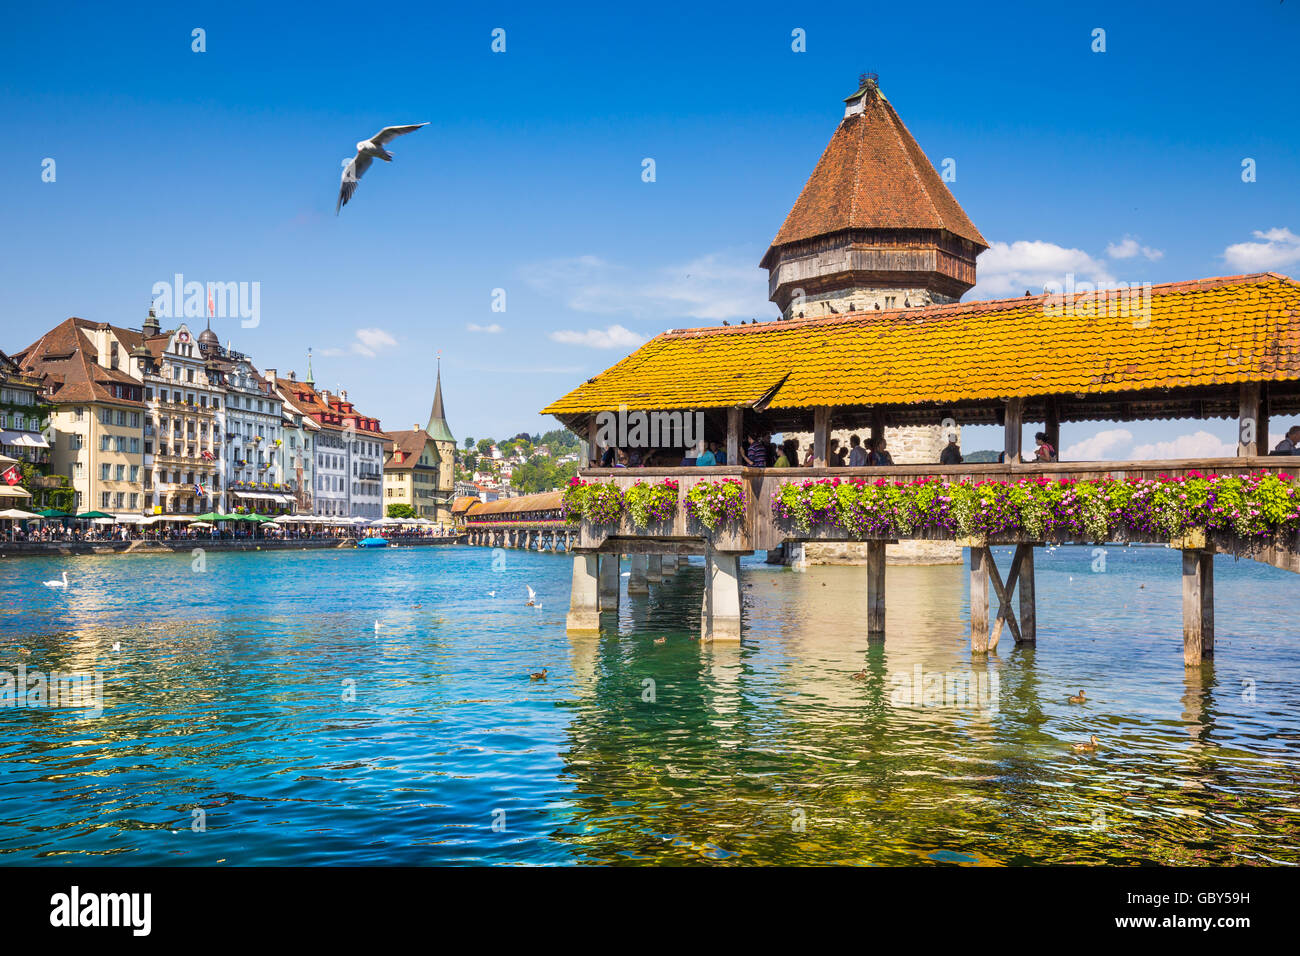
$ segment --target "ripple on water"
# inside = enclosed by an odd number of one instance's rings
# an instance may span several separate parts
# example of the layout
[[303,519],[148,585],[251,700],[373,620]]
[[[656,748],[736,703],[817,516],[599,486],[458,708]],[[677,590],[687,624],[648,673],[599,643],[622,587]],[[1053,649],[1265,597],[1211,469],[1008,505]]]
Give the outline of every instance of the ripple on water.
[[[975,866],[1073,862],[1152,863],[1300,862],[1300,642],[1268,613],[1294,578],[1247,562],[1216,568],[1219,660],[1193,672],[1181,665],[1178,555],[1157,549],[1111,549],[1105,574],[1091,574],[1089,548],[1038,554],[1039,644],[972,661],[963,627],[968,591],[961,567],[889,569],[889,638],[884,647],[864,643],[861,570],[839,566],[796,572],[747,562],[746,640],[736,647],[695,641],[701,572],[698,560],[607,621],[602,635],[566,636],[562,622],[571,565],[561,556],[508,552],[506,570],[494,572],[490,552],[465,548],[213,555],[200,575],[185,556],[91,556],[56,560],[73,581],[66,594],[38,588],[54,560],[6,560],[0,584],[0,669],[102,671],[108,697],[103,715],[0,708],[0,863],[258,864],[870,863]],[[971,677],[994,690],[976,706],[918,706],[904,693],[919,673]],[[1097,753],[1075,754],[1071,745],[1097,734]],[[538,590],[544,610],[524,607],[526,583]]]

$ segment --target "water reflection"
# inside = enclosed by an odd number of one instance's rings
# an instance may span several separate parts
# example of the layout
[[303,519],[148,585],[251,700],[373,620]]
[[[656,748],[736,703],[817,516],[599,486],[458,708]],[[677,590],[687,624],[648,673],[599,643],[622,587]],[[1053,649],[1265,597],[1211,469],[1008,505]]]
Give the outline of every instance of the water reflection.
[[[0,615],[0,666],[105,672],[108,709],[97,719],[75,711],[0,710],[0,862],[241,863],[851,863],[969,865],[1081,862],[1300,862],[1297,828],[1300,644],[1259,611],[1291,578],[1254,565],[1226,565],[1215,574],[1224,615],[1215,665],[1186,670],[1180,661],[1177,563],[1161,551],[1111,555],[1106,575],[1088,575],[1088,551],[1039,555],[1039,643],[971,658],[965,626],[967,583],[962,568],[890,568],[886,643],[866,643],[864,569],[836,566],[796,571],[746,563],[743,642],[699,644],[700,566],[697,560],[603,618],[602,633],[566,634],[562,623],[570,566],[560,557],[511,553],[506,572],[493,572],[489,551],[410,549],[388,554],[223,555],[198,576],[184,559],[69,558],[74,586],[64,599],[34,590],[48,562],[7,562],[0,599],[23,613]],[[544,609],[523,607],[523,583],[537,587]],[[1096,754],[1070,749],[1096,733]],[[545,666],[549,679],[530,682],[527,672]],[[203,810],[207,830],[193,830],[194,811]]]

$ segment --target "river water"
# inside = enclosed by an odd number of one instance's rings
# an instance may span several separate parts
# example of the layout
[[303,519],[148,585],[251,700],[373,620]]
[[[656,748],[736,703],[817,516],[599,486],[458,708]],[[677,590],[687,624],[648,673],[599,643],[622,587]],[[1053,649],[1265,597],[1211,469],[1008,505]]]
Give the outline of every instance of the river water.
[[[864,568],[783,569],[747,559],[743,567],[746,632],[740,645],[700,645],[697,638],[702,568],[699,559],[612,616],[601,635],[569,636],[564,629],[571,563],[563,555],[446,547],[379,550],[32,558],[0,559],[0,671],[101,673],[105,709],[0,707],[0,864],[795,864],[1300,863],[1300,578],[1250,562],[1216,559],[1217,660],[1193,671],[1182,666],[1179,553],[1162,549],[1109,547],[1103,571],[1090,548],[1038,552],[1038,646],[1019,650],[1007,634],[989,659],[972,660],[965,620],[969,584],[962,567],[889,568],[887,642],[866,645]],[[65,592],[40,586],[64,569],[72,582]],[[1096,753],[1071,750],[1095,733]],[[541,608],[526,606],[526,584],[536,589]]]

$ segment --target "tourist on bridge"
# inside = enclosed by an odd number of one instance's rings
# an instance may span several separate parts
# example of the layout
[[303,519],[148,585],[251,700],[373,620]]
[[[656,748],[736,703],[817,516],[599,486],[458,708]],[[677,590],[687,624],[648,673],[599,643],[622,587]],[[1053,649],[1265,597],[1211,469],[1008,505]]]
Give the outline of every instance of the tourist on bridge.
[[704,467],[713,466],[717,464],[716,458],[713,451],[713,442],[705,442],[703,452],[695,460],[695,465]]
[[940,457],[940,464],[947,465],[959,464],[963,463],[964,459],[959,447],[957,434],[951,432],[947,435],[948,443],[943,450]]
[[868,464],[872,466],[892,466],[895,464],[891,454],[887,449],[885,437],[880,436],[871,441],[871,450],[868,457]]
[[750,436],[748,448],[741,452],[742,462],[750,467],[761,468],[767,467],[767,447],[762,434],[754,434]]
[[845,467],[845,452],[840,448],[838,439],[832,438],[829,443],[828,461],[828,465],[832,467]]
[[1274,450],[1274,454],[1289,455],[1300,455],[1300,425],[1295,425],[1288,429],[1282,441],[1278,443]]
[[1036,461],[1052,462],[1058,460],[1058,454],[1056,449],[1049,441],[1046,432],[1038,432],[1035,436],[1035,440],[1037,444],[1035,456]]
[[849,454],[849,465],[852,467],[865,467],[867,464],[867,455],[865,450],[862,446],[859,436],[855,434],[850,437],[850,442],[851,450]]

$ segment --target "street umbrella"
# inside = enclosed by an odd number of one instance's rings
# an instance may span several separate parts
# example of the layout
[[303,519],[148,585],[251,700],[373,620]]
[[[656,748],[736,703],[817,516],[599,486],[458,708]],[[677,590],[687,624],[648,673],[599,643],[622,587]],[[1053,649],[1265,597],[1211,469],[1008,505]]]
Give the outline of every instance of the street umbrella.
[[37,513],[30,512],[15,508],[0,511],[0,519],[8,519],[17,520],[30,519],[38,517]]
[[68,518],[73,516],[66,512],[53,508],[49,508],[38,512],[39,516],[45,518]]
[[196,522],[211,522],[223,520],[227,520],[228,516],[222,515],[212,511],[195,516],[195,521]]
[[99,511],[91,511],[75,516],[79,519],[92,519],[107,518],[111,519],[115,516]]

